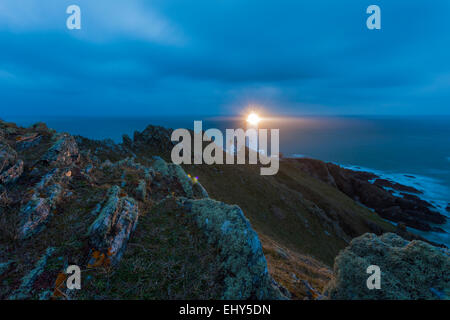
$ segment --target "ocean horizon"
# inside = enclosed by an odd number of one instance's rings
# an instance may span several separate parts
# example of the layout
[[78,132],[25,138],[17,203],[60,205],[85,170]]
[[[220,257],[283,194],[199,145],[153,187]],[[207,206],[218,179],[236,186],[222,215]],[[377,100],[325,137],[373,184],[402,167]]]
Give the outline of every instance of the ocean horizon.
[[[450,188],[450,116],[405,117],[397,116],[304,116],[272,118],[262,122],[261,128],[280,128],[280,152],[286,157],[309,157],[348,166],[359,166],[392,174],[397,173],[422,175],[438,180]],[[156,125],[174,129],[181,128],[193,129],[193,121],[203,121],[203,129],[216,128],[223,130],[227,128],[243,128],[245,123],[230,117],[195,116],[187,117],[174,116],[167,117],[58,117],[9,116],[2,119],[26,127],[38,122],[45,122],[50,128],[98,140],[111,139],[116,142],[121,142],[124,134],[133,136],[134,131],[142,131],[149,125]]]

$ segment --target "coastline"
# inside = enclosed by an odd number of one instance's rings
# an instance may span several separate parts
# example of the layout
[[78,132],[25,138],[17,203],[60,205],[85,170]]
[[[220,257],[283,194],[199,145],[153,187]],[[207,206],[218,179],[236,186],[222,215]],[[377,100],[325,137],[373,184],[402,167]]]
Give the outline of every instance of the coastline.
[[[422,200],[426,201],[433,205],[434,210],[447,217],[447,223],[440,225],[430,223],[432,226],[439,227],[446,231],[446,233],[430,231],[422,231],[408,226],[406,230],[419,235],[431,241],[441,243],[449,247],[450,245],[450,214],[446,209],[450,202],[449,196],[450,194],[450,189],[438,180],[433,178],[415,174],[401,173],[387,173],[379,170],[353,165],[344,165],[335,163],[335,164],[347,169],[355,171],[366,172],[372,173],[383,179],[409,187],[416,189],[422,193],[415,193],[406,191],[402,191],[402,193],[410,194],[418,197]],[[386,187],[382,187],[387,191],[391,190],[394,196],[401,197],[401,193],[396,190]],[[396,225],[398,224],[387,219],[385,220]]]
[[[445,245],[450,248],[450,212],[446,210],[450,204],[450,188],[441,181],[435,178],[417,174],[392,172],[387,172],[380,170],[357,165],[349,165],[336,162],[317,159],[301,154],[293,154],[284,158],[289,159],[296,159],[317,160],[332,164],[344,169],[350,170],[354,172],[366,173],[375,177],[366,181],[374,185],[376,180],[383,180],[390,184],[399,186],[403,190],[399,190],[386,185],[377,185],[394,196],[402,200],[404,194],[415,197],[430,204],[430,209],[446,217],[447,221],[443,224],[428,223],[433,228],[440,228],[446,232],[428,231],[424,231],[408,226],[404,226],[405,230],[422,237],[432,242]],[[399,223],[389,219],[381,218],[396,227]],[[361,203],[360,204],[374,212],[375,209]]]

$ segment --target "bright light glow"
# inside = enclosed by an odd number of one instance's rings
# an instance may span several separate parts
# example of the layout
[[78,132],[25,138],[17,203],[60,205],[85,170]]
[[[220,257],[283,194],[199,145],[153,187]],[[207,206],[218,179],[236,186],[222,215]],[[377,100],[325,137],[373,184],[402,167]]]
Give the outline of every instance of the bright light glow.
[[256,125],[254,126],[258,125],[258,124],[261,120],[261,119],[256,113],[252,112],[252,113],[248,115],[247,120],[247,122],[251,124],[252,125]]

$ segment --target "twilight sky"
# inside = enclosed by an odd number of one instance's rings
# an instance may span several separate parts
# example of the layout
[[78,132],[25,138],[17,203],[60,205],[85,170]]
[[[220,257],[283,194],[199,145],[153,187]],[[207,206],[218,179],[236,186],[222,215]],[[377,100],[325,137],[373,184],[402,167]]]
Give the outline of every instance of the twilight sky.
[[[106,115],[117,116],[180,115],[234,115],[250,104],[255,104],[272,114],[450,114],[450,1],[446,0],[156,0],[140,0],[0,0],[0,117],[11,115]],[[372,4],[380,5],[382,14],[382,30],[367,30],[365,9]],[[82,13],[82,30],[66,29],[66,7],[72,4],[80,5]]]

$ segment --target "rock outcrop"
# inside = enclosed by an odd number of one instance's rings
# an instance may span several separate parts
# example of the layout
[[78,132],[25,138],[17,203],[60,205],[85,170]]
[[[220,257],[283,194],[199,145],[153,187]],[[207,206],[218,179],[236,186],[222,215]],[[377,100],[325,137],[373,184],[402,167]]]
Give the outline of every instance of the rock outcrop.
[[217,246],[222,267],[225,277],[225,291],[223,295],[223,299],[279,299],[284,297],[274,285],[268,272],[267,263],[258,236],[238,206],[233,206],[210,199],[195,200],[180,198],[179,203],[188,215],[192,217],[197,225],[206,235],[209,242]]
[[157,174],[157,180],[166,180],[166,182],[178,184],[184,192],[184,196],[191,198],[208,198],[208,193],[196,178],[189,175],[178,165],[172,163],[168,163],[159,156],[153,156],[154,161],[152,167]]
[[289,159],[286,161],[294,161],[302,171],[335,187],[351,198],[374,210],[382,217],[391,221],[404,223],[406,226],[424,231],[441,231],[437,229],[434,230],[430,223],[437,224],[443,224],[447,221],[445,216],[436,211],[433,205],[417,197],[421,192],[414,188],[380,178],[374,173],[346,169],[332,163],[328,163],[318,160],[304,158],[306,159]]
[[[421,241],[407,241],[395,234],[387,233],[378,237],[373,234],[366,234],[352,240],[349,246],[339,254],[335,261],[334,272],[335,279],[329,283],[326,293],[331,299],[409,299],[450,299],[450,252],[446,249],[438,248]],[[381,269],[381,289],[368,289],[367,282],[369,275],[366,268],[374,264]]]
[[138,206],[134,199],[121,194],[121,189],[117,186],[113,186],[108,192],[108,197],[97,218],[89,228],[88,234],[93,249],[108,255],[112,265],[116,265],[124,253],[129,238],[131,234],[136,228],[139,215]]
[[20,151],[28,149],[37,146],[42,140],[42,135],[39,135],[38,131],[27,135],[16,138],[16,141],[15,148]]
[[24,162],[18,158],[17,152],[13,149],[5,142],[0,142],[0,183],[5,184],[9,183],[14,182],[22,175],[24,167]]
[[11,183],[15,181],[22,175],[24,168],[24,163],[23,161],[19,159],[15,164],[8,169],[4,171],[0,174],[0,182],[4,184],[6,184]]
[[4,142],[0,142],[0,172],[14,165],[17,159],[17,152],[6,143]]
[[53,145],[42,158],[44,162],[51,166],[67,166],[71,164],[79,159],[79,152],[77,144],[74,138],[70,135],[66,133],[56,135],[55,140],[56,140]]
[[70,177],[68,174],[71,170],[55,168],[48,173],[29,191],[32,195],[30,200],[22,207],[19,213],[21,220],[18,235],[19,239],[25,239],[41,231],[51,216],[52,212],[62,197],[63,191],[63,186]]
[[129,147],[140,148],[144,148],[152,150],[156,154],[162,154],[169,153],[173,146],[171,139],[172,130],[162,127],[149,125],[144,131],[140,132],[134,132],[133,141],[126,136],[123,143]]

